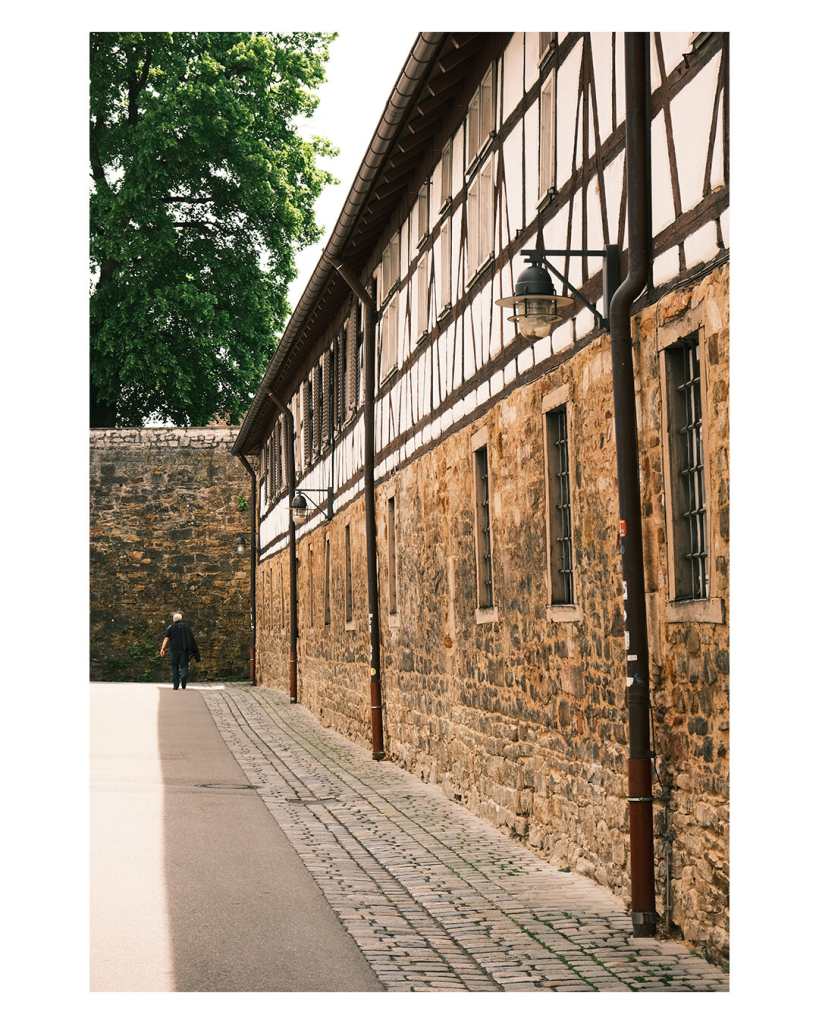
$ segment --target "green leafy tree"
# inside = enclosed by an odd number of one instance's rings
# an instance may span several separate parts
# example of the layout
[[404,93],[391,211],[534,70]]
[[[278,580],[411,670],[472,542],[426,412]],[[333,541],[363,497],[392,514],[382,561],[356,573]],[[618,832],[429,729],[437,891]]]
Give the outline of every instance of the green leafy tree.
[[295,253],[321,237],[313,212],[315,200],[332,176],[317,167],[316,157],[336,154],[326,139],[304,139],[297,129],[318,105],[314,90],[323,80],[331,35],[319,33],[92,33],[90,39],[90,141],[92,185],[90,208],[92,287],[90,303],[90,389],[92,426],[138,426],[154,415],[180,425],[202,426],[219,414],[235,424],[245,411],[288,317],[287,286],[296,276]]

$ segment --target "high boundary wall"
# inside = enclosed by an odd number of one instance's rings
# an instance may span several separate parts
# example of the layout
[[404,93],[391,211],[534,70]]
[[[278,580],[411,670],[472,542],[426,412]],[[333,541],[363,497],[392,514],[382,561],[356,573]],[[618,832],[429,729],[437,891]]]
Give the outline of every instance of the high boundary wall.
[[[181,610],[196,636],[203,660],[194,668],[193,679],[249,679],[251,482],[242,464],[230,454],[237,428],[146,428],[90,431],[90,679],[102,681],[161,681],[169,678],[169,662],[158,658],[163,636],[175,610]],[[245,536],[245,552],[237,553],[237,537]]]

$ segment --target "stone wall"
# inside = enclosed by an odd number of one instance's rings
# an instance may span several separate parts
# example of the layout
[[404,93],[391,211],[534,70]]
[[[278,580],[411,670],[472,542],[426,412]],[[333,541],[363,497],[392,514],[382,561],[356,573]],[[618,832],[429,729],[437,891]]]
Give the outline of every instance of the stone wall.
[[[230,451],[238,430],[229,428],[193,429],[148,428],[136,430],[90,430],[90,668],[92,680],[168,680],[170,663],[157,657],[162,638],[175,610],[181,610],[196,635],[203,659],[194,669],[193,679],[236,679],[249,678],[250,614],[250,476]],[[246,552],[236,553],[238,535],[246,536]]]
[[[628,739],[610,340],[602,335],[540,379],[515,389],[471,425],[449,435],[376,488],[387,755],[563,868],[588,875],[629,901],[630,879],[627,789]],[[655,842],[658,907],[663,931],[683,936],[721,961],[728,957],[728,268],[723,266],[695,285],[677,290],[637,317],[636,368],[656,765]],[[299,542],[299,699],[328,725],[367,747],[371,744],[368,666],[366,554],[362,497]],[[658,335],[679,322],[682,337],[694,321],[701,323],[701,354],[708,380],[706,452],[711,484],[712,593],[722,621],[687,621],[669,606]],[[573,408],[572,467],[578,618],[563,622],[550,613],[546,584],[543,395],[568,384]],[[261,684],[288,689],[288,561],[286,549],[264,563],[259,576],[259,671]],[[476,581],[471,437],[482,427],[488,428],[497,622],[476,622]],[[386,498],[395,495],[398,544],[398,616],[387,614]],[[348,624],[344,614],[345,526],[351,525],[354,617]],[[331,537],[331,623],[324,625],[324,536]]]

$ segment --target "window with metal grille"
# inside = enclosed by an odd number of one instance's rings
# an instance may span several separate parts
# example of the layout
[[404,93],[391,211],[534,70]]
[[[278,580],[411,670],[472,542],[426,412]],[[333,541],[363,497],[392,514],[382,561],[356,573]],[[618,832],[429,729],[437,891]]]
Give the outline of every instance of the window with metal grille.
[[548,480],[549,520],[549,556],[551,596],[551,604],[574,604],[574,570],[572,545],[571,502],[568,425],[567,409],[564,405],[545,413],[545,425],[547,452],[546,457]]
[[331,621],[330,602],[330,538],[326,535],[325,542],[324,591],[324,625],[329,626]]
[[397,615],[397,568],[395,522],[395,497],[393,496],[387,499],[387,528],[388,550],[388,585],[389,615]]
[[490,518],[490,492],[487,445],[475,449],[474,456],[476,503],[476,550],[478,589],[478,608],[490,608],[494,606]]
[[353,603],[352,582],[351,559],[351,528],[349,523],[345,528],[345,622],[350,623],[353,619]]
[[698,334],[694,334],[665,349],[668,412],[669,452],[671,467],[671,513],[674,555],[674,600],[704,599],[708,597],[708,545],[700,367]]

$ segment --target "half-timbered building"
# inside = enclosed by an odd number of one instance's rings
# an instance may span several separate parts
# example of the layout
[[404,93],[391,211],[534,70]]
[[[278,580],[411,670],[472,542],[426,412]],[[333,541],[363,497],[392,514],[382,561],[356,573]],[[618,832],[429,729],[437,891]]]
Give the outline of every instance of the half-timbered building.
[[[728,38],[723,33],[542,33],[421,33],[398,76],[345,205],[265,374],[233,449],[258,480],[255,586],[256,682],[287,691],[330,726],[414,772],[562,867],[587,874],[631,902],[636,934],[675,933],[725,958],[728,939]],[[549,254],[562,319],[540,328],[507,307],[532,251]],[[636,871],[648,872],[651,895],[636,893]]]

